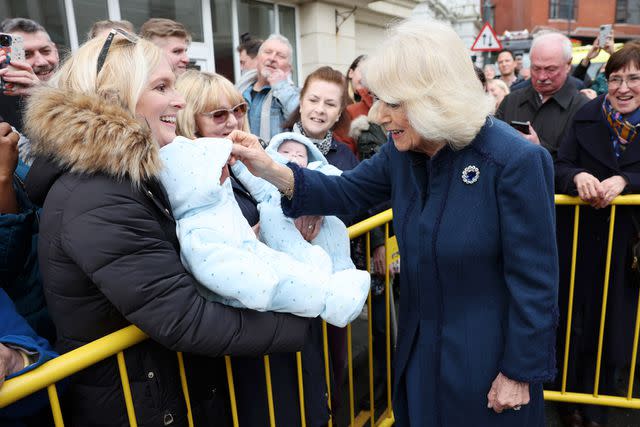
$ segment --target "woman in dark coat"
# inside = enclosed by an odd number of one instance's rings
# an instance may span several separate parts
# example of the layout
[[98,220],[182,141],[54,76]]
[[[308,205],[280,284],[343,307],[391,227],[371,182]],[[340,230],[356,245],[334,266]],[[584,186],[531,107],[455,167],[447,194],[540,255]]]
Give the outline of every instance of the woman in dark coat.
[[[573,314],[573,319],[567,391],[593,393],[598,338],[600,322],[610,215],[609,203],[621,193],[640,193],[640,140],[637,136],[640,119],[640,43],[629,43],[611,56],[605,67],[605,74],[609,82],[608,93],[591,101],[576,113],[568,134],[560,146],[556,163],[556,179],[559,192],[578,196],[594,208],[581,208]],[[634,226],[632,215],[640,220],[640,208],[629,206],[619,206],[616,212],[604,340],[604,348],[599,390],[600,394],[615,394],[615,369],[629,366],[632,351],[633,331],[638,293],[638,286],[630,281],[628,270],[631,263],[627,252],[630,242],[638,232]],[[569,409],[568,423],[574,425],[584,418],[585,423],[591,422],[593,426],[606,424],[608,408],[601,406],[584,406]],[[565,311],[569,283],[562,283],[561,309]],[[567,266],[571,264],[570,252],[561,255],[561,262]]]
[[[185,108],[177,113],[177,134],[192,139],[200,137],[225,138],[234,130],[249,132],[246,103],[239,91],[223,76],[213,73],[191,70],[182,74],[176,82],[176,88],[185,98]],[[269,419],[264,358],[260,357],[233,357],[232,366],[240,426],[266,425]],[[302,359],[306,425],[310,427],[324,426],[329,419],[320,322],[312,321],[311,332],[302,351]],[[298,400],[298,374],[295,353],[270,354],[270,368],[275,405],[274,413],[276,425],[284,427],[299,426],[301,422]],[[259,214],[256,201],[229,168],[230,178],[235,198],[245,218],[257,233],[259,229]]]
[[[235,309],[208,301],[199,295],[194,278],[183,268],[169,204],[157,177],[162,166],[158,156],[159,147],[175,139],[175,116],[185,103],[174,87],[175,76],[162,52],[153,43],[130,36],[125,38],[112,32],[106,41],[93,39],[81,47],[53,77],[51,86],[43,87],[31,96],[26,114],[26,127],[36,159],[28,177],[27,190],[36,203],[44,202],[38,251],[47,302],[57,330],[57,348],[62,354],[133,323],[151,338],[124,351],[138,426],[187,425],[187,414],[174,351],[190,352],[200,356],[251,355],[299,350],[303,345],[309,322],[294,316]],[[117,364],[114,356],[74,375],[65,395],[63,413],[69,425],[129,426]],[[192,409],[196,425],[229,425],[229,405],[223,359],[185,356]]]
[[283,194],[282,205],[286,215],[343,213],[368,208],[390,198],[394,213],[394,225],[402,259],[402,276],[397,347],[394,374],[394,418],[397,426],[531,426],[542,427],[545,423],[542,383],[555,377],[555,334],[557,318],[557,254],[555,236],[552,158],[544,148],[527,142],[506,124],[490,117],[494,102],[477,79],[465,45],[447,24],[414,19],[399,23],[369,61],[366,76],[370,88],[380,99],[375,107],[378,120],[390,134],[392,143],[384,144],[379,153],[338,177],[328,177],[295,167],[276,165],[262,150],[257,140],[235,135],[234,155],[252,170],[278,187]]

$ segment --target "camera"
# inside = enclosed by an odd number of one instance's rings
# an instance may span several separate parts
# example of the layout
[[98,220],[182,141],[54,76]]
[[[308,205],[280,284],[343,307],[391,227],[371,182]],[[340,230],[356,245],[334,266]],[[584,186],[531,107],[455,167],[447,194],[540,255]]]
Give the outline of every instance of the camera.
[[7,34],[0,34],[0,46],[3,47],[10,47],[12,44],[12,39],[11,35]]

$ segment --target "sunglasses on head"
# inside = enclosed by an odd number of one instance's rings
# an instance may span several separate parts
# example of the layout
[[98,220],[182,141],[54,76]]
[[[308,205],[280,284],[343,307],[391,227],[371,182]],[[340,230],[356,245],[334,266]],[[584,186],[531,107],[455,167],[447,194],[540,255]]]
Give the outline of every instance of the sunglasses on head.
[[229,109],[224,108],[215,110],[210,112],[203,113],[201,114],[210,117],[214,122],[218,123],[222,123],[226,122],[232,113],[236,119],[240,119],[247,113],[248,107],[247,103],[243,102]]
[[97,70],[96,75],[98,75],[102,68],[106,59],[108,53],[111,45],[115,36],[119,34],[126,38],[129,41],[134,44],[139,40],[138,36],[131,34],[126,31],[119,28],[111,29],[102,47],[98,57],[97,64]]

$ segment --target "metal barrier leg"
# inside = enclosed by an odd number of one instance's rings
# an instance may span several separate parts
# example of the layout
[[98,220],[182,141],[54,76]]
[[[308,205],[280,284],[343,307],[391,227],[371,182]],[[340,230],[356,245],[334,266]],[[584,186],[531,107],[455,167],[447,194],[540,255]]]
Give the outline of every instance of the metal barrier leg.
[[301,427],[306,427],[305,401],[304,394],[304,389],[303,376],[302,365],[301,352],[296,352],[297,371],[298,379],[299,401],[301,421]]
[[[322,324],[323,346],[324,350],[325,372],[327,392],[327,402],[330,412],[331,413],[332,406],[331,403],[331,375],[329,361],[328,337],[327,330],[327,324],[323,319]],[[332,427],[332,420],[333,416],[331,414],[327,425],[328,427]]]
[[275,419],[275,415],[273,395],[271,376],[270,365],[270,360],[268,355],[264,355],[264,359],[265,373],[267,390],[268,406],[270,422],[270,427],[275,427],[276,424]]
[[123,352],[117,353],[117,358],[119,369],[123,390],[127,412],[128,417],[129,421],[131,427],[137,427],[137,422],[135,414],[130,386]]
[[633,342],[631,362],[630,366],[629,383],[628,388],[627,399],[630,400],[633,398],[633,393],[637,355],[639,337],[640,329],[640,293],[639,291],[638,303],[636,315],[636,319],[634,333],[634,338]]
[[188,423],[189,427],[193,427],[194,425],[189,393],[183,356],[182,352],[177,352],[178,364],[182,390],[185,398],[185,402],[187,407],[187,415]]
[[608,294],[612,248],[612,244],[614,232],[616,210],[616,206],[612,204],[611,209],[607,250],[604,283],[602,301],[601,318],[599,334],[595,377],[594,386],[594,397],[598,397],[598,393],[600,378],[600,374],[602,358],[603,343],[606,315]]
[[568,370],[568,362],[570,351],[570,345],[572,321],[575,284],[576,265],[577,257],[577,249],[579,229],[579,220],[580,208],[576,204],[574,214],[574,224],[572,248],[570,282],[568,307],[567,316],[567,325],[565,335],[565,346],[563,364],[563,369],[561,387],[561,393],[566,393],[566,386]]
[[226,368],[227,379],[229,390],[233,427],[239,427],[238,417],[237,406],[233,376],[231,360],[229,356],[224,356]]
[[56,427],[64,427],[64,424],[60,404],[56,386],[57,385],[53,384],[49,386],[48,385],[47,390],[50,402],[54,423]]
[[353,363],[352,333],[352,325],[348,323],[347,328],[347,340],[348,362],[348,371],[349,393],[349,405],[350,425],[353,426],[355,420],[354,393]]

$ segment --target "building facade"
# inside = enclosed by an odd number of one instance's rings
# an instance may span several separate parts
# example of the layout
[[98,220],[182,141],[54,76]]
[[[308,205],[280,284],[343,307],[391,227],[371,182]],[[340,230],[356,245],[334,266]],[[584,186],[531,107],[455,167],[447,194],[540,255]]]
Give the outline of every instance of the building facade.
[[[554,28],[585,44],[590,44],[597,35],[601,24],[612,24],[616,41],[625,41],[640,38],[640,0],[480,0],[484,5],[488,2],[489,14],[493,12],[494,27],[499,35],[507,31],[518,31],[527,29],[531,32],[541,27],[549,27]],[[485,19],[492,18],[485,15]]]
[[294,46],[294,80],[298,81],[320,65],[330,65],[344,72],[357,55],[373,53],[385,36],[385,27],[392,22],[418,13],[451,22],[470,47],[479,28],[480,14],[478,2],[471,0],[429,0],[422,2],[411,0],[354,0],[315,1],[301,0],[266,1],[249,0],[0,0],[0,19],[11,17],[28,17],[41,23],[64,53],[75,49],[86,40],[86,35],[93,22],[106,19],[131,21],[137,28],[150,17],[170,18],[185,24],[193,34],[193,41],[189,49],[190,59],[202,69],[220,73],[234,81],[240,76],[239,59],[235,48],[239,43],[239,35],[246,32],[263,39],[273,32],[284,34]]

